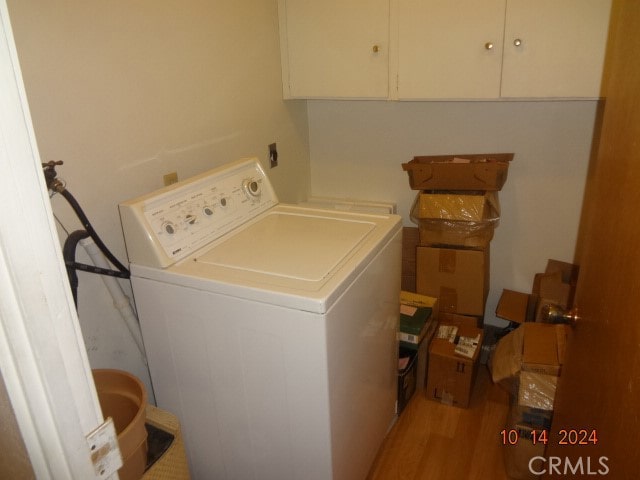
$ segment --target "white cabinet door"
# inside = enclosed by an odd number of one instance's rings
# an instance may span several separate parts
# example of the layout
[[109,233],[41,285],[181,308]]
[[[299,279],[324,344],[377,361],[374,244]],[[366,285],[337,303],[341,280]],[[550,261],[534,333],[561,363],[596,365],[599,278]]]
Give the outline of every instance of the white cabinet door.
[[501,97],[598,97],[600,93],[600,84],[609,23],[610,0],[508,0],[505,33]]
[[398,55],[397,98],[402,99],[490,98],[499,98],[500,86],[505,8],[506,0],[398,0]]
[[389,0],[279,0],[279,9],[284,98],[388,98]]

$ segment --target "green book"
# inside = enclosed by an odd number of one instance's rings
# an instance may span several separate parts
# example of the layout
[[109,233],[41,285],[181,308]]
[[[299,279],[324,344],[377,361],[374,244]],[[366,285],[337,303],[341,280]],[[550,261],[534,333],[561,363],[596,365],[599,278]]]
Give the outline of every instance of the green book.
[[398,336],[398,340],[407,343],[418,345],[425,336],[431,324],[434,323],[431,318],[432,314],[432,308],[428,307],[418,307],[402,304],[400,315],[400,324]]

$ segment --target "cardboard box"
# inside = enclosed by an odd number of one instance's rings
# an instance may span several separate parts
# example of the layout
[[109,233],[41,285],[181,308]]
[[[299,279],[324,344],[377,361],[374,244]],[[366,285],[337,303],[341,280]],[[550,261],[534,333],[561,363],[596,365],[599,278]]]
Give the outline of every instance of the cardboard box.
[[396,413],[401,413],[416,390],[417,370],[417,352],[414,350],[399,348],[399,359],[405,358],[409,358],[408,364],[403,368],[398,368],[397,381],[397,402]]
[[403,227],[402,248],[401,286],[402,291],[416,292],[416,248],[419,244],[419,231],[417,227]]
[[500,190],[506,181],[509,163],[514,158],[512,153],[505,154],[476,154],[425,156],[416,156],[410,162],[402,164],[403,170],[407,171],[411,189],[418,190],[477,190],[496,191]]
[[517,398],[519,391],[519,377],[522,372],[527,372],[553,376],[560,376],[565,355],[567,327],[563,325],[546,324],[526,322],[502,338],[498,343],[490,360],[490,368],[493,381],[499,384]]
[[544,456],[545,450],[545,445],[541,442],[533,443],[533,431],[535,430],[539,432],[541,428],[522,421],[517,408],[512,406],[509,411],[505,429],[506,431],[515,430],[518,435],[518,441],[513,445],[507,441],[503,446],[503,457],[506,474],[512,479],[526,480],[540,478],[529,470],[529,463],[532,458]]
[[473,250],[427,247],[417,247],[417,266],[416,289],[418,293],[438,298],[440,312],[477,316],[484,316],[485,304],[489,287],[489,248],[481,250]]
[[552,411],[553,409],[558,377],[552,375],[542,374],[523,370],[520,374],[518,396],[518,405],[540,410]]
[[546,324],[538,323],[527,323],[519,327],[524,329],[523,346],[523,351],[521,365],[523,371],[556,376],[560,376],[566,348],[567,326],[563,325]]
[[549,259],[544,273],[536,275],[534,283],[533,293],[539,297],[536,321],[541,321],[541,311],[543,306],[549,304],[558,306],[565,310],[569,310],[573,305],[573,303],[579,270],[578,266],[565,262]]
[[449,325],[462,326],[462,325],[467,326],[474,327],[482,329],[483,325],[482,326],[483,320],[481,317],[457,314],[453,313],[443,312],[438,315],[438,321],[443,324]]
[[513,419],[512,423],[527,424],[540,430],[545,429],[550,430],[553,416],[553,412],[549,410],[544,410],[526,406],[521,406],[514,402],[512,402],[510,406],[509,415]]
[[[472,326],[462,324],[457,327],[456,341],[452,342],[441,338],[434,338],[429,347],[429,356],[426,393],[427,398],[446,404],[464,408],[468,407],[479,362],[479,357],[482,341],[482,330]],[[455,352],[457,346],[460,342],[460,337],[474,338],[478,337],[478,343],[470,359]],[[440,322],[439,326],[444,325]]]

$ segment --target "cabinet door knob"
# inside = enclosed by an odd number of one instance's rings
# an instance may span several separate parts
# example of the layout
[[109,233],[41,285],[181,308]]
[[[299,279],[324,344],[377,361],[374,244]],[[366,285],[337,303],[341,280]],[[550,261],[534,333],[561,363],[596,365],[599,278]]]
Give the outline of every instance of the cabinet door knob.
[[372,50],[373,53],[378,53],[380,49],[381,48],[377,45],[373,45]]
[[522,42],[521,39],[518,38],[514,40],[513,44],[517,47],[521,46]]
[[484,46],[486,50],[492,50],[494,46],[495,45],[491,42],[486,42]]

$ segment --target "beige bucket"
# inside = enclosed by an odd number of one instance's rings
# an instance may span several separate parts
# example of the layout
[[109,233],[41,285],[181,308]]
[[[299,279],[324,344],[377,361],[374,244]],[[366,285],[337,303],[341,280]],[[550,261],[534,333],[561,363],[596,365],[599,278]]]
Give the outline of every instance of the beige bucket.
[[145,426],[147,398],[146,389],[138,378],[124,371],[109,369],[96,369],[92,371],[97,392],[104,418],[111,417],[115,426],[123,462],[123,466],[117,471],[121,480],[139,480],[144,472],[147,460],[147,432]]

